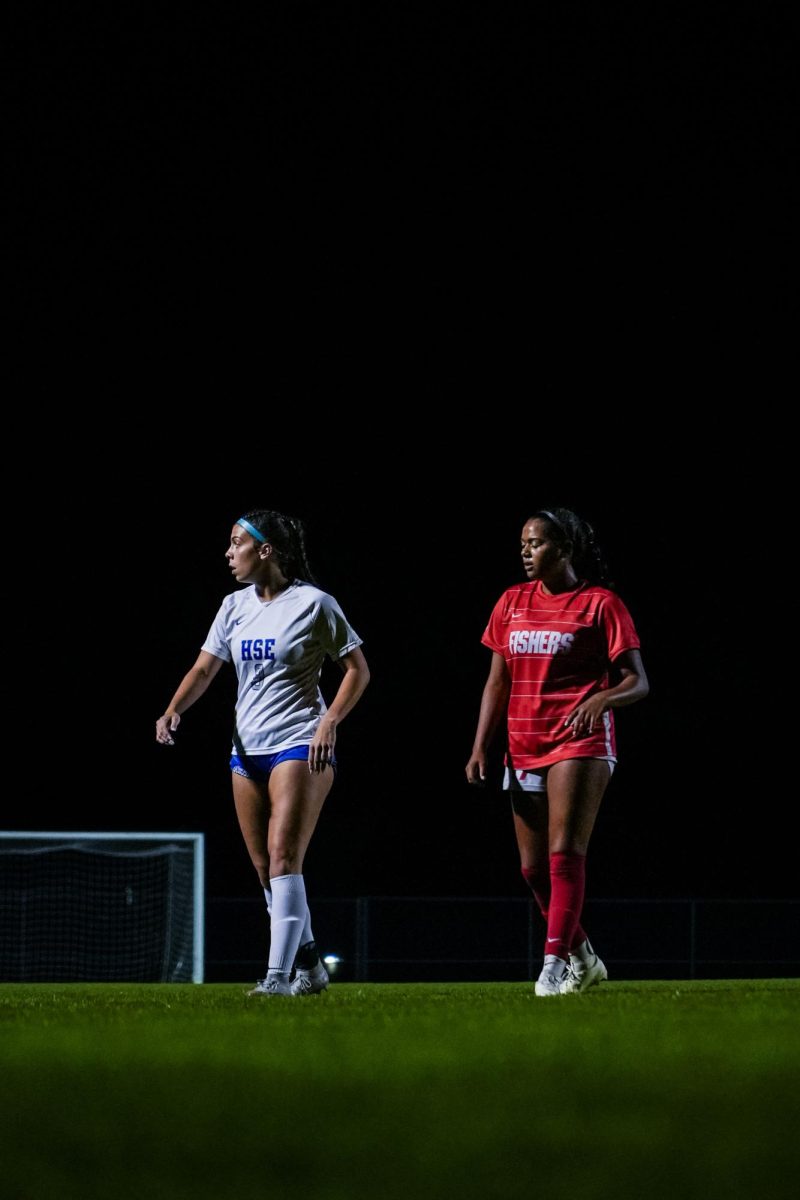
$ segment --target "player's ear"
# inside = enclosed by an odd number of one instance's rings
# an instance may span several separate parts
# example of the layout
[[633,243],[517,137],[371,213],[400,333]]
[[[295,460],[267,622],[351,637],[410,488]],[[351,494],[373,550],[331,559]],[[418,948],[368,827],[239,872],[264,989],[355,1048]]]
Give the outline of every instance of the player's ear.
[[271,544],[267,543],[262,543],[259,548],[259,556],[264,560],[268,559],[272,553],[272,548]]

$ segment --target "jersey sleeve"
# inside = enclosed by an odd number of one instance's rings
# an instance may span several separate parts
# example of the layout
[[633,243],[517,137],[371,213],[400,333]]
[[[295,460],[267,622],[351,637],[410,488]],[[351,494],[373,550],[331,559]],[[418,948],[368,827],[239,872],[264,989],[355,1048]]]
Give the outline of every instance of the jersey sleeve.
[[482,643],[496,653],[504,656],[507,640],[507,622],[506,618],[507,602],[507,596],[504,592],[496,604],[481,639]]
[[608,593],[600,607],[600,621],[605,633],[608,649],[608,659],[612,662],[627,650],[640,648],[640,642],[630,613],[620,598],[614,593]]
[[231,662],[231,656],[228,625],[229,627],[228,602],[224,601],[217,613],[201,649],[227,662]]
[[316,632],[325,653],[333,660],[339,659],[362,644],[362,640],[349,624],[336,600],[328,594],[323,594],[316,623]]

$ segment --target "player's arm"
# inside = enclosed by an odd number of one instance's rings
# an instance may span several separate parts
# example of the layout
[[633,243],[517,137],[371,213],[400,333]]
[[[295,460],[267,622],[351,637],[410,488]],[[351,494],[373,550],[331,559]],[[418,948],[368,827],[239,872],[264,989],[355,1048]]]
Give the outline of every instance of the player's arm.
[[170,745],[175,744],[172,735],[177,730],[182,714],[203,695],[223,664],[223,660],[205,651],[201,651],[197,659],[180,683],[165,712],[156,722],[156,739],[160,744]]
[[358,701],[369,683],[370,673],[365,657],[359,646],[336,660],[344,676],[332,702],[321,719],[309,748],[309,770],[313,773],[323,770],[331,760],[335,748],[337,726],[352,709]]
[[622,707],[636,702],[646,697],[649,691],[649,684],[638,649],[631,649],[622,652],[614,661],[613,668],[620,677],[619,682],[613,687],[596,692],[570,713],[565,721],[565,725],[572,725],[575,734],[591,732],[596,724],[607,709]]
[[622,652],[613,663],[614,670],[622,677],[616,686],[605,691],[606,707],[622,707],[633,703],[646,697],[649,692],[649,683],[642,662],[640,651],[636,648]]
[[486,765],[488,749],[497,726],[507,707],[511,684],[507,663],[501,654],[493,652],[489,673],[483,692],[477,728],[471,756],[466,767],[467,782],[478,784],[484,782],[486,777]]

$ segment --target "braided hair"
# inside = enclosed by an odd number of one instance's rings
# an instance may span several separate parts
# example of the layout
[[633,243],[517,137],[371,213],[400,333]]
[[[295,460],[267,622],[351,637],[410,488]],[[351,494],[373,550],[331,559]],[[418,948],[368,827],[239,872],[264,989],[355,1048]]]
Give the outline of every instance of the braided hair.
[[540,509],[535,511],[529,520],[538,519],[546,522],[548,535],[558,545],[571,544],[571,561],[578,576],[585,579],[590,583],[612,588],[608,567],[601,549],[596,543],[594,532],[590,524],[568,509],[557,507],[549,509]]
[[284,575],[290,580],[299,579],[316,585],[316,581],[309,565],[305,545],[305,530],[301,520],[272,510],[253,510],[244,514],[244,519],[254,526],[274,548]]

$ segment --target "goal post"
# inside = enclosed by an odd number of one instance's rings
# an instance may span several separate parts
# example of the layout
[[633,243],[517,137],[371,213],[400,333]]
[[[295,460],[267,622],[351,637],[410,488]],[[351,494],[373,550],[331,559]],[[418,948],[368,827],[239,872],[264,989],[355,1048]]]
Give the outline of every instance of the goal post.
[[204,837],[203,833],[50,831],[0,831],[0,980],[19,982],[204,982]]

